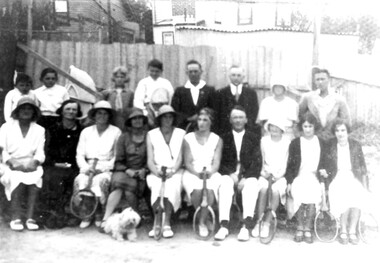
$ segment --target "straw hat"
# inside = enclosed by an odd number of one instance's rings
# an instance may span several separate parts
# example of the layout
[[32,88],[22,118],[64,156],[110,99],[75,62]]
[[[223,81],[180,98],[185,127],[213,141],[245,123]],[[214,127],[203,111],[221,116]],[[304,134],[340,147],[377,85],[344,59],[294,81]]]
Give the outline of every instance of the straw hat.
[[32,107],[34,111],[33,121],[35,121],[41,116],[41,112],[35,101],[35,100],[28,96],[24,96],[20,98],[17,104],[17,107],[12,111],[11,116],[14,119],[18,119],[18,115],[21,107],[24,105],[28,104],[28,105],[32,106]]
[[133,108],[131,113],[129,115],[125,123],[125,124],[127,127],[131,127],[131,120],[136,117],[143,117],[144,121],[144,124],[146,124],[148,120],[146,116],[144,114],[142,110],[138,108]]
[[163,116],[164,114],[171,113],[175,116],[176,116],[176,113],[173,108],[169,105],[163,105],[163,107],[162,105],[158,111],[156,119],[157,117],[157,119]]
[[95,103],[93,108],[89,110],[88,115],[88,116],[90,119],[94,119],[95,115],[97,110],[102,109],[108,111],[112,118],[115,114],[115,111],[112,109],[111,104],[107,101],[102,100]]

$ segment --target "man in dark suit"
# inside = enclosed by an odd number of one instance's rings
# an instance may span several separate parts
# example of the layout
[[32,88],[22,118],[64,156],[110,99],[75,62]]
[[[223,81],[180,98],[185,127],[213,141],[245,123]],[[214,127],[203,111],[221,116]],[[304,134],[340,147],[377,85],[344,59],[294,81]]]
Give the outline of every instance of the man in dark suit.
[[262,166],[262,159],[260,147],[260,136],[244,128],[248,121],[245,113],[245,109],[238,105],[232,109],[230,116],[230,122],[232,126],[231,130],[221,136],[223,140],[223,147],[221,163],[219,172],[222,176],[221,184],[219,190],[219,212],[220,228],[214,237],[217,240],[223,240],[229,235],[229,227],[230,211],[234,194],[239,196],[242,202],[243,224],[238,235],[238,241],[248,241],[250,236],[249,229],[253,228],[253,219],[258,193],[258,179]]
[[215,110],[217,114],[216,127],[216,132],[221,135],[230,130],[229,115],[232,109],[236,105],[241,105],[245,109],[248,121],[247,125],[247,129],[259,135],[261,133],[259,125],[256,124],[256,120],[258,113],[259,107],[257,95],[253,88],[250,88],[248,84],[243,82],[245,76],[243,68],[239,66],[232,66],[229,72],[230,84],[227,86],[217,91]]
[[198,111],[205,107],[214,108],[213,104],[214,96],[215,92],[214,87],[208,86],[205,81],[201,80],[202,70],[201,64],[195,60],[190,60],[187,64],[186,68],[186,72],[189,78],[189,79],[184,86],[178,87],[176,89],[173,96],[171,105],[178,114],[178,128],[186,129],[189,124],[193,124],[188,131],[192,131],[195,125]]

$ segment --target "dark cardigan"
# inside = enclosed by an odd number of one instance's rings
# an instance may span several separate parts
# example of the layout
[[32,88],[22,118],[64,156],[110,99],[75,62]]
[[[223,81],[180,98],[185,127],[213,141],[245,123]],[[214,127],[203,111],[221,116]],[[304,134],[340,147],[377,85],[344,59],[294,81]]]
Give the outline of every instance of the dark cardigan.
[[[291,184],[298,175],[301,163],[301,149],[300,138],[297,138],[291,141],[289,148],[289,152],[286,171],[285,176],[286,179],[288,184]],[[320,155],[318,168],[319,166],[320,168],[321,164],[322,157],[325,151],[325,144],[322,139],[318,137],[320,148]]]
[[[355,177],[362,183],[364,183],[365,177],[367,173],[367,170],[362,149],[360,143],[350,138],[348,139],[352,171]],[[325,169],[330,176],[326,179],[326,186],[330,185],[330,184],[334,179],[336,175],[338,170],[337,163],[338,159],[337,152],[337,145],[338,143],[336,138],[332,138],[334,139],[330,139],[326,145],[326,154],[323,156],[321,164],[320,169]]]

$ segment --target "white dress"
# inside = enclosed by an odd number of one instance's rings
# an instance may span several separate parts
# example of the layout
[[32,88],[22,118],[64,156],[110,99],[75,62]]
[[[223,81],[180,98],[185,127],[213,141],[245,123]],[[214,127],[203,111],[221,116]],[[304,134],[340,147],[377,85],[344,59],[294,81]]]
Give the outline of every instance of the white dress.
[[[27,162],[31,159],[37,160],[42,164],[45,159],[44,149],[45,139],[45,129],[34,122],[31,123],[28,132],[24,138],[19,125],[19,121],[12,119],[2,125],[0,132],[0,145],[3,149],[3,163],[5,164],[9,159],[14,158],[21,162]],[[40,188],[42,187],[42,180],[43,170],[41,166],[38,166],[36,171],[30,172],[24,172],[11,170],[7,165],[3,165],[3,174],[1,177],[1,182],[5,187],[5,193],[8,200],[11,200],[11,194],[17,187],[21,183],[28,185],[35,185]]]
[[367,194],[366,190],[358,179],[356,179],[351,169],[351,163],[349,145],[341,146],[338,143],[337,148],[337,158],[338,156],[337,165],[338,171],[335,177],[331,183],[329,189],[330,211],[336,218],[340,217],[342,213],[346,212],[350,208],[355,208],[362,209],[366,202],[364,200]]
[[110,125],[100,136],[95,125],[86,128],[81,132],[77,148],[76,160],[79,168],[80,168],[80,174],[75,178],[74,185],[74,190],[82,190],[88,185],[88,177],[86,173],[91,167],[95,158],[97,158],[98,162],[95,168],[103,172],[94,176],[91,190],[94,192],[97,197],[100,197],[101,204],[105,204],[108,193],[108,190],[111,177],[111,172],[114,166],[116,155],[116,144],[121,132],[116,126]]
[[[174,167],[180,155],[184,136],[185,136],[185,131],[178,128],[174,128],[169,144],[167,144],[159,127],[147,132],[153,146],[154,163],[159,171],[164,166],[170,169]],[[166,180],[164,196],[168,199],[173,206],[174,212],[179,209],[181,202],[181,186],[183,169],[179,169],[174,175]],[[151,191],[151,205],[156,201],[160,194],[161,184],[161,179],[152,173],[147,176],[147,184]]]
[[299,171],[298,175],[294,180],[292,184],[292,194],[294,201],[294,211],[297,211],[301,204],[315,204],[317,209],[320,205],[321,199],[321,187],[316,175],[320,159],[320,147],[318,137],[314,136],[311,140],[306,139],[303,137],[300,138],[301,150],[301,162]]
[[[209,171],[213,163],[214,158],[216,149],[219,141],[219,136],[211,132],[207,141],[203,146],[197,140],[194,132],[186,134],[185,139],[189,146],[193,157],[193,165],[196,172],[200,173],[205,166]],[[203,180],[186,170],[185,171],[183,177],[183,185],[187,194],[189,200],[191,200],[190,196],[194,189],[203,189]],[[218,198],[218,191],[221,181],[221,175],[216,171],[207,181],[207,188],[213,190],[216,198]]]
[[[287,184],[286,180],[284,176],[286,169],[290,140],[286,137],[284,135],[280,141],[273,141],[269,134],[261,139],[261,149],[262,153],[263,165],[262,171],[264,172],[271,173],[276,178],[276,182],[272,186],[272,191],[280,193],[281,203],[285,205],[286,197],[286,190]],[[260,176],[259,181],[259,189],[266,188],[268,187],[268,180]]]

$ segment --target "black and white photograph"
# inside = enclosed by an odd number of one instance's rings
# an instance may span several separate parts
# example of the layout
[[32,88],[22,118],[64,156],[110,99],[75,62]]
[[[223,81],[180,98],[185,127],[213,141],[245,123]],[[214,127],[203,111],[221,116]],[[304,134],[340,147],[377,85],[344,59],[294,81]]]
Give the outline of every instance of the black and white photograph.
[[380,211],[380,43],[380,1],[370,0],[0,0],[0,263],[127,262],[135,263],[272,262],[378,262]]

